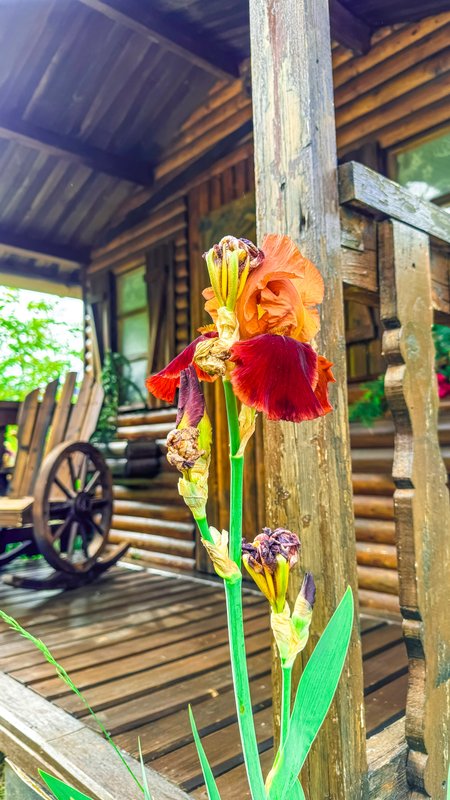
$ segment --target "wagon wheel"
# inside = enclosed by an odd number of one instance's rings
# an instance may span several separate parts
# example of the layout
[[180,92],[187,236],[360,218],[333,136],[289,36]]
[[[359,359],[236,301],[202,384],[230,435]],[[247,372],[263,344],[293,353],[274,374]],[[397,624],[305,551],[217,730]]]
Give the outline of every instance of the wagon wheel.
[[103,456],[94,446],[84,441],[59,444],[46,458],[39,475],[34,494],[33,514],[34,536],[37,547],[49,564],[57,570],[68,573],[86,573],[94,565],[106,546],[112,517],[112,483],[111,476]]

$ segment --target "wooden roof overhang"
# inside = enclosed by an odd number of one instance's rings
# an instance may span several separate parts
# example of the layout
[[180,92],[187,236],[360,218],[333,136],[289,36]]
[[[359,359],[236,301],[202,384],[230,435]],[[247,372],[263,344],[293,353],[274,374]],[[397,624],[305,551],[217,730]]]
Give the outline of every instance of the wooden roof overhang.
[[[82,267],[89,262],[91,249],[112,235],[135,224],[154,207],[194,173],[205,170],[253,129],[248,107],[230,128],[218,131],[196,159],[173,163],[168,170],[166,156],[184,123],[196,108],[207,102],[211,87],[219,81],[225,86],[238,78],[249,57],[248,3],[243,0],[230,0],[225,11],[219,0],[206,4],[199,0],[159,0],[144,3],[137,0],[42,0],[38,3],[17,3],[10,0],[0,5],[0,279],[18,284],[36,281],[66,292],[79,290]],[[331,0],[332,37],[357,53],[368,51],[371,33],[379,26],[420,18],[449,8],[446,0],[435,0],[431,3],[377,0]],[[123,217],[123,208],[132,210]]]

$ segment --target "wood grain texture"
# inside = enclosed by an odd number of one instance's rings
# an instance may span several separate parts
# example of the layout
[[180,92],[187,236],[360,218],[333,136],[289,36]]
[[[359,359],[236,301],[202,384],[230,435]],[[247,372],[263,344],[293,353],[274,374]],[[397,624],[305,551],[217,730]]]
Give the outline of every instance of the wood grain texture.
[[[267,479],[267,523],[273,527],[282,524],[299,533],[303,543],[303,567],[312,570],[318,585],[318,598],[314,614],[311,644],[315,643],[349,582],[357,595],[356,561],[351,496],[350,461],[346,398],[345,342],[342,282],[340,268],[340,234],[336,180],[336,151],[327,2],[320,0],[312,4],[290,0],[251,0],[250,11],[257,217],[258,237],[269,231],[291,235],[305,254],[314,261],[324,276],[326,291],[321,315],[322,327],[318,345],[334,363],[337,382],[331,395],[336,411],[323,419],[295,426],[289,423],[267,423],[264,430]],[[308,797],[361,797],[362,777],[365,773],[365,740],[360,637],[355,626],[350,652],[332,711],[313,748],[301,777]],[[299,589],[298,577],[291,582],[291,599]]]
[[396,488],[394,495],[399,566],[400,598],[409,662],[409,684],[406,719],[406,735],[408,744],[407,775],[411,790],[434,800],[443,799],[448,763],[445,744],[449,739],[450,716],[450,619],[447,592],[450,557],[450,510],[446,471],[439,448],[437,411],[438,407],[431,326],[433,319],[428,236],[397,221],[382,223],[380,246],[381,313],[385,329],[383,344],[388,366],[385,387],[396,430],[393,475]]

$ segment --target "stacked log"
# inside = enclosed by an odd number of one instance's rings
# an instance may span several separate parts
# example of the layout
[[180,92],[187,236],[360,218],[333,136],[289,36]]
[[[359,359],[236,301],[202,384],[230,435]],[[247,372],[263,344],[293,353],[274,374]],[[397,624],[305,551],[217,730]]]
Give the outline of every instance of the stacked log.
[[[351,424],[352,465],[356,543],[360,605],[364,607],[395,614],[399,614],[398,585],[398,568],[394,514],[392,469],[394,448],[394,428],[392,419],[388,417],[375,423],[371,428],[355,423]],[[442,403],[439,423],[439,434],[442,454],[448,472],[450,472],[450,407]]]
[[155,410],[142,409],[123,411],[118,418],[117,439],[105,446],[105,454],[113,475],[114,508],[110,540],[114,543],[125,542],[130,545],[129,556],[143,560],[155,566],[190,570],[194,565],[195,537],[191,514],[177,492],[178,473],[168,463],[165,457],[165,437],[175,427],[176,409],[163,408]]

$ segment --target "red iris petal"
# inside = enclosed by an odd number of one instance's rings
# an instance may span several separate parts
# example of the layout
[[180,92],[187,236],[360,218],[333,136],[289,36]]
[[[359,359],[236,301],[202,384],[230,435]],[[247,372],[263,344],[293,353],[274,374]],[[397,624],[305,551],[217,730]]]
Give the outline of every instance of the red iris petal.
[[235,364],[231,377],[234,390],[239,399],[247,405],[265,413],[271,420],[286,420],[296,422],[313,419],[323,415],[330,409],[322,405],[320,393],[315,393],[319,376],[317,355],[310,345],[282,335],[264,334],[247,340],[237,342],[232,349],[232,360]]
[[[188,368],[192,363],[196,347],[199,342],[209,338],[217,337],[217,332],[208,332],[198,337],[192,342],[179,354],[161,371],[147,378],[146,383],[147,388],[155,397],[173,404],[176,391],[180,384],[180,375],[183,370]],[[210,376],[194,364],[199,379],[211,382],[216,378]]]

